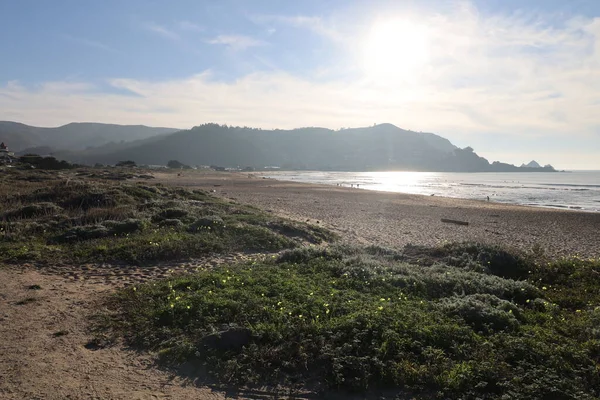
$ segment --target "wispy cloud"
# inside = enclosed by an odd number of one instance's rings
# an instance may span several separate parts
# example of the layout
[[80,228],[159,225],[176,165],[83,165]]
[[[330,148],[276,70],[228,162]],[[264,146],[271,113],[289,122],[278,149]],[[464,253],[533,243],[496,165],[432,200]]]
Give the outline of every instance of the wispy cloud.
[[163,25],[157,24],[153,22],[147,22],[142,24],[143,28],[154,33],[166,38],[173,40],[179,40],[180,38],[179,34]]
[[248,48],[267,45],[265,41],[253,38],[249,36],[231,34],[233,35],[220,35],[206,41],[207,43],[215,45],[223,45],[233,50],[244,50]]
[[264,24],[307,29],[314,33],[328,38],[335,41],[342,41],[343,35],[321,17],[315,16],[310,16],[298,15],[294,16],[280,15],[251,15],[250,20],[258,24]]
[[92,40],[82,37],[76,37],[69,35],[61,35],[62,38],[66,40],[71,42],[80,44],[88,47],[97,49],[110,52],[118,52],[117,50],[103,43],[98,41]]
[[180,30],[192,32],[202,32],[206,30],[203,26],[194,23],[186,20],[182,20],[177,23],[177,25]]

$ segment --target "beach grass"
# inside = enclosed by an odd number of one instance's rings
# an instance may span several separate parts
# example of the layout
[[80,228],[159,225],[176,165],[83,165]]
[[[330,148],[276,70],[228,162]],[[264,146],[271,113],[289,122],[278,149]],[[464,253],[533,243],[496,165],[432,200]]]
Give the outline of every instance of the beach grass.
[[372,247],[315,247],[295,249],[266,260],[219,267],[121,290],[111,299],[110,312],[97,320],[99,332],[124,338],[129,345],[158,353],[161,362],[175,366],[185,364],[204,372],[221,384],[254,385],[280,385],[320,391],[362,392],[384,390],[420,398],[502,399],[507,398],[566,399],[595,399],[600,392],[599,364],[600,350],[600,260],[566,259],[552,262],[531,254],[508,252],[500,248],[473,244],[451,244],[436,248],[409,247],[401,251]]
[[189,190],[153,184],[146,174],[112,169],[104,172],[88,169],[64,172],[44,171],[24,171],[11,169],[3,171],[0,182],[0,262],[9,263],[35,262],[40,263],[82,263],[117,262],[133,264],[151,263],[166,260],[182,260],[214,254],[237,252],[273,252],[295,247],[302,243],[320,243],[334,239],[334,234],[318,226],[283,219],[255,208],[224,200],[201,190]]

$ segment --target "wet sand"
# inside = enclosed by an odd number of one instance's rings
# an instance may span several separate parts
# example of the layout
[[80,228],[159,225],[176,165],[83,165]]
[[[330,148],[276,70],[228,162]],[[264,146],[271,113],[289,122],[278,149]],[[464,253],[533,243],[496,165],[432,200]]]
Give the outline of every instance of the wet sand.
[[[529,251],[538,246],[552,257],[575,255],[586,257],[600,257],[600,213],[590,213],[510,205],[490,202],[373,191],[351,188],[262,179],[259,174],[202,172],[190,171],[179,176],[175,173],[155,173],[156,181],[172,185],[209,190],[214,190],[217,195],[296,219],[322,224],[335,230],[342,236],[342,241],[350,243],[374,244],[389,247],[401,247],[407,244],[424,245],[438,245],[447,241],[471,241],[502,244]],[[448,219],[468,222],[468,226],[445,223],[441,219]]]

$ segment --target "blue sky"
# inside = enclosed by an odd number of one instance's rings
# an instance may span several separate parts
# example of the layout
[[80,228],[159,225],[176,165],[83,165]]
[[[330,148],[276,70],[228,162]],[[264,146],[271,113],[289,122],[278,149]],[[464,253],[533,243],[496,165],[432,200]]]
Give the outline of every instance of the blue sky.
[[303,126],[352,127],[388,122],[409,129],[439,133],[461,147],[469,145],[486,158],[521,164],[532,158],[564,168],[600,168],[600,0],[552,0],[526,1],[506,0],[468,1],[438,0],[412,1],[266,0],[158,1],[0,0],[0,118],[41,126],[58,126],[75,120],[188,128],[208,121],[268,128],[290,128]]

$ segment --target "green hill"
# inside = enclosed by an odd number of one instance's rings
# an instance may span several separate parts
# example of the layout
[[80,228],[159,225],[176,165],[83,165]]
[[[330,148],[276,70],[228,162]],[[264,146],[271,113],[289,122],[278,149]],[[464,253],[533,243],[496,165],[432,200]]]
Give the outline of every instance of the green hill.
[[115,148],[105,151],[98,149],[66,155],[73,162],[93,164],[97,163],[114,164],[122,160],[132,160],[140,164],[157,164],[166,165],[169,160],[176,160],[188,165],[215,165],[225,167],[247,167],[262,168],[266,166],[277,166],[284,169],[353,171],[402,170],[475,172],[554,171],[551,166],[535,169],[496,162],[492,164],[475,153],[472,148],[459,149],[448,140],[432,133],[424,133],[405,130],[390,124],[384,124],[368,127],[337,130],[311,127],[288,130],[264,130],[245,127],[231,127],[215,124],[205,124],[191,129],[128,144],[121,148]]
[[139,125],[134,126],[93,123],[72,123],[54,128],[36,127],[9,121],[0,121],[0,142],[5,142],[12,151],[19,152],[32,148],[47,147],[54,150],[82,150],[87,148],[101,146],[113,142],[128,142],[146,139],[157,135],[175,132],[179,129],[167,128],[156,128]]

